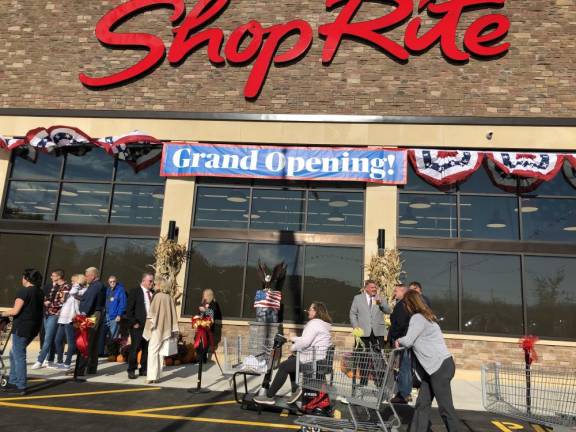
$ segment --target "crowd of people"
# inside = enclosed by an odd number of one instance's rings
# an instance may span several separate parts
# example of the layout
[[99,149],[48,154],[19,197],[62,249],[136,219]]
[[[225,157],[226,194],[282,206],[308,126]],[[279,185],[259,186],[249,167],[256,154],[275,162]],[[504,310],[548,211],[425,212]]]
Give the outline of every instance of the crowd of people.
[[[79,376],[97,373],[99,355],[105,355],[106,341],[118,338],[123,324],[127,325],[131,341],[127,372],[130,379],[137,379],[136,371],[150,383],[159,381],[164,356],[169,355],[178,331],[178,318],[168,282],[147,272],[142,275],[140,285],[127,292],[114,275],[109,276],[107,285],[101,282],[98,268],[90,267],[82,274],[73,275],[68,283],[62,270],[54,270],[50,275],[51,282],[42,288],[42,275],[36,269],[26,269],[22,276],[22,288],[17,292],[14,306],[1,315],[14,317],[9,383],[3,390],[7,392],[22,394],[26,392],[26,348],[42,329],[40,353],[32,369],[51,367]],[[435,397],[440,414],[449,432],[460,430],[460,423],[453,405],[450,383],[455,373],[455,363],[446,345],[429,299],[422,293],[422,285],[418,282],[395,286],[393,306],[379,296],[377,283],[367,279],[361,293],[354,297],[350,310],[350,324],[361,335],[362,349],[381,350],[386,347],[403,348],[396,383],[397,393],[390,403],[403,404],[410,402],[413,385],[413,370],[418,377],[420,386],[410,430],[417,432],[429,431],[431,404]],[[331,319],[326,304],[314,301],[307,310],[308,320],[301,336],[292,337],[291,355],[281,363],[274,379],[265,393],[254,398],[255,402],[265,405],[273,405],[278,392],[290,377],[292,391],[287,403],[293,403],[300,398],[302,391],[296,384],[296,352],[300,352],[300,362],[304,364],[318,359],[332,346]],[[74,322],[78,316],[89,318],[94,324],[88,330],[87,356],[78,355],[75,371],[71,367],[73,357],[76,351]],[[214,321],[222,317],[212,289],[205,289],[199,308],[200,315]],[[366,385],[369,379],[367,371],[361,371],[359,386]],[[385,313],[391,315],[389,328],[384,321]],[[206,361],[206,350],[200,354],[200,361]]]

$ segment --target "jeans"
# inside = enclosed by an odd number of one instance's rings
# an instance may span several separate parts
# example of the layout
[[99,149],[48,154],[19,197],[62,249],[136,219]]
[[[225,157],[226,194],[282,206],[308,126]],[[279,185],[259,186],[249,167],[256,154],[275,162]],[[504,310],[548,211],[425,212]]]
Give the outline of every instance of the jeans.
[[118,337],[119,333],[119,324],[121,324],[114,319],[111,320],[107,319],[103,323],[101,332],[99,336],[99,355],[104,356],[107,351],[106,344],[106,340],[112,341]]
[[75,337],[75,331],[72,323],[67,324],[59,324],[57,333],[56,337],[57,357],[57,363],[63,363],[63,354],[65,342],[67,346],[67,352],[65,364],[70,367],[72,360],[72,358],[76,350]]
[[402,357],[400,367],[397,379],[397,385],[398,393],[405,399],[411,394],[412,388],[412,361],[411,354],[410,350],[406,350],[402,353]]
[[58,325],[58,315],[49,315],[44,318],[44,323],[45,334],[44,341],[42,345],[41,350],[38,357],[38,362],[43,363],[46,359],[53,362],[55,353],[52,349],[56,338],[56,334]]
[[297,389],[296,380],[296,355],[290,355],[287,359],[280,364],[278,370],[274,379],[270,387],[267,391],[267,397],[275,397],[277,393],[282,387],[286,381],[287,378],[290,377],[292,393]]
[[27,380],[26,348],[31,341],[31,339],[13,334],[12,337],[12,348],[9,355],[10,363],[9,383],[14,385],[19,389],[25,389]]

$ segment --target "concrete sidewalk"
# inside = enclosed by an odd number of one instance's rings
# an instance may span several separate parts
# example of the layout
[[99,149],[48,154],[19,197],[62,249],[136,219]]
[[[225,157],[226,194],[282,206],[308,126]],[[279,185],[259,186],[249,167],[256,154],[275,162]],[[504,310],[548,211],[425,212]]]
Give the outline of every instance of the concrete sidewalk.
[[[456,370],[456,375],[452,383],[453,398],[456,409],[472,411],[484,411],[482,404],[481,376],[479,371]],[[100,359],[97,376],[86,376],[88,382],[133,385],[144,385],[146,380],[143,376],[133,380],[128,379],[126,363],[109,362],[105,359]],[[160,382],[154,386],[170,388],[196,388],[197,382],[198,364],[186,364],[184,365],[165,367]],[[231,391],[231,376],[223,376],[216,362],[211,362],[203,367],[202,388],[213,391]],[[37,342],[28,347],[28,374],[48,379],[62,379],[64,375],[62,371],[46,368],[35,370],[29,369],[35,361],[39,351]],[[249,390],[258,389],[262,381],[262,377],[251,377],[249,381]],[[290,392],[288,383],[281,389],[281,394]],[[8,366],[7,356],[10,351],[6,350],[5,355],[6,366]],[[243,391],[243,383],[239,383],[239,391]],[[416,400],[417,391],[413,391],[413,399]]]

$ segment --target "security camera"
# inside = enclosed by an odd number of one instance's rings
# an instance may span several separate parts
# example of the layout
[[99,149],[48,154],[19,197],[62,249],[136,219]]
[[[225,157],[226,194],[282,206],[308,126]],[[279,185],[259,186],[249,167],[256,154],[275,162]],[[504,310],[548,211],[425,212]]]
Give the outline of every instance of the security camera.
[[486,135],[486,137],[488,140],[492,140],[494,133],[493,131],[489,131]]

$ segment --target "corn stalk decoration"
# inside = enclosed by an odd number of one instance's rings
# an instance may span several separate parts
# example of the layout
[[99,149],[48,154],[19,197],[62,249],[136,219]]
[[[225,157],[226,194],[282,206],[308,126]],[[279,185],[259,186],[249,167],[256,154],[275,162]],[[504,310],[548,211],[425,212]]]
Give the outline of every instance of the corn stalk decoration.
[[155,257],[155,264],[149,266],[154,269],[156,277],[162,277],[169,281],[171,289],[170,294],[178,305],[182,293],[177,282],[177,277],[183,264],[187,259],[189,255],[186,246],[182,244],[178,244],[176,241],[167,239],[166,237],[161,237],[155,249],[154,255]]
[[404,273],[402,269],[403,262],[400,253],[397,249],[385,249],[383,255],[373,254],[369,262],[365,267],[368,272],[368,278],[375,281],[379,288],[379,295],[384,298],[390,303],[392,303],[393,297],[393,291],[395,286],[401,283],[401,277]]

